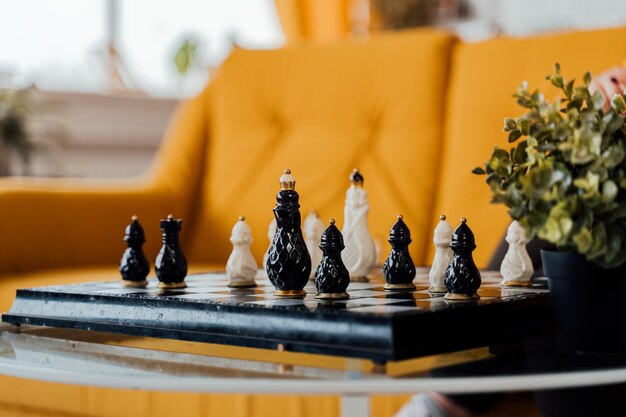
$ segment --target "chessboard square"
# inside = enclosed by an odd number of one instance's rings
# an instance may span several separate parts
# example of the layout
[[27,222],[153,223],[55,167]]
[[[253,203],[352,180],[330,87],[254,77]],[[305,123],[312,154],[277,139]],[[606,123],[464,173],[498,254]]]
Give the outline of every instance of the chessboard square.
[[414,307],[403,306],[387,305],[371,305],[367,306],[351,308],[350,311],[358,313],[389,314],[404,312],[414,311],[417,309]]
[[215,293],[192,293],[188,294],[179,294],[177,295],[173,294],[164,296],[168,298],[183,299],[207,300],[211,300],[223,298],[229,298],[232,296],[230,295]]
[[192,293],[215,293],[223,291],[223,287],[199,286],[189,285],[187,288],[183,289],[185,292]]
[[381,305],[401,303],[406,300],[391,299],[389,298],[363,298],[353,299],[351,298],[348,302],[348,307],[356,306],[373,305]]
[[300,299],[272,299],[274,300],[270,300],[252,301],[247,303],[250,304],[268,306],[304,306],[305,304],[304,300]]
[[351,291],[350,293],[351,297],[356,298],[371,297],[380,296],[386,294],[391,294],[399,291],[386,291],[382,288],[381,288],[377,290],[359,290]]
[[348,290],[353,290],[351,291],[358,290],[365,290],[380,287],[380,283],[375,283],[355,282],[351,282],[348,287]]
[[498,287],[498,289],[484,288],[486,289],[480,288],[478,291],[478,295],[482,297],[500,297],[501,295],[501,291]]

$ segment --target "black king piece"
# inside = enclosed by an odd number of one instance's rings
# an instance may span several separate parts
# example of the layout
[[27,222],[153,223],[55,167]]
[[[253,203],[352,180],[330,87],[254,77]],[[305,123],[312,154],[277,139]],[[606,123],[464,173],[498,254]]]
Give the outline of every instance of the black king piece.
[[461,223],[452,234],[452,238],[450,246],[455,253],[446,271],[445,278],[445,284],[448,291],[444,298],[452,300],[465,300],[479,298],[477,292],[481,284],[481,275],[472,257],[472,252],[476,247],[474,234],[468,226],[465,218],[461,218]]
[[162,234],[162,246],[157,256],[155,263],[155,268],[156,274],[159,280],[159,288],[168,289],[185,288],[186,284],[184,280],[187,274],[187,263],[184,255],[180,247],[179,238],[179,234],[182,228],[182,220],[176,219],[170,214],[167,219],[160,222]]
[[143,287],[147,286],[148,282],[146,278],[150,270],[150,265],[143,251],[142,246],[145,242],[145,238],[144,231],[138,220],[137,216],[132,216],[131,223],[125,228],[125,235],[123,239],[126,243],[127,247],[123,254],[120,263],[119,270],[122,276],[122,284],[127,287]]
[[277,223],[277,229],[270,247],[266,264],[266,269],[269,279],[276,289],[274,295],[278,297],[289,298],[303,297],[306,293],[303,289],[308,282],[311,269],[311,260],[302,235],[299,196],[295,189],[295,179],[288,168],[280,178],[280,190],[276,196],[277,204],[273,210]]
[[392,248],[383,266],[383,272],[386,282],[384,286],[384,290],[413,290],[416,288],[412,281],[415,278],[416,272],[415,266],[408,250],[408,246],[411,242],[410,231],[404,221],[402,215],[398,215],[396,223],[392,226],[388,240]]
[[346,299],[350,297],[346,291],[350,281],[349,273],[342,260],[341,256],[341,252],[345,247],[342,234],[335,225],[335,220],[331,219],[328,226],[321,236],[320,248],[323,252],[323,256],[315,273],[315,284],[317,291],[316,299]]

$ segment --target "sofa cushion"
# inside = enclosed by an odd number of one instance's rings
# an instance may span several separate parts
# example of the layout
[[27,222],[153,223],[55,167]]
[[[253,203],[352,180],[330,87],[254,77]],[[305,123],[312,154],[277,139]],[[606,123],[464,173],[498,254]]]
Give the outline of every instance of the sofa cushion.
[[[560,62],[563,74],[570,79],[575,76],[580,81],[585,71],[590,70],[595,74],[622,63],[626,54],[626,28],[561,34],[519,39],[498,39],[472,44],[457,44],[454,49],[446,109],[445,140],[437,198],[436,213],[447,214],[451,223],[456,226],[460,217],[466,217],[476,236],[477,246],[475,258],[479,266],[485,266],[503,236],[510,220],[503,205],[490,205],[490,191],[484,179],[471,173],[473,167],[480,166],[489,158],[494,145],[508,149],[507,136],[502,130],[504,117],[516,117],[524,113],[511,96],[522,81],[527,80],[531,90],[537,88],[544,92],[549,100],[556,97],[558,92],[545,80],[545,76],[551,73],[555,62]],[[430,242],[427,263],[432,259],[434,248]],[[432,220],[430,230],[435,227],[436,220]]]
[[204,261],[225,262],[231,249],[228,240],[233,225],[239,215],[245,215],[254,235],[253,251],[259,263],[268,246],[266,231],[272,218],[279,177],[285,168],[291,168],[296,178],[304,218],[311,209],[318,211],[325,222],[334,217],[341,226],[349,174],[355,166],[362,170],[371,205],[369,219],[373,235],[383,246],[382,257],[388,252],[387,236],[398,213],[403,213],[413,233],[412,255],[418,264],[423,262],[426,231],[431,222],[442,131],[442,117],[450,51],[455,38],[443,32],[429,29],[377,36],[366,42],[358,41],[320,46],[289,48],[273,51],[235,51],[224,64],[215,82],[209,108],[210,133],[199,225],[192,247],[191,258]]

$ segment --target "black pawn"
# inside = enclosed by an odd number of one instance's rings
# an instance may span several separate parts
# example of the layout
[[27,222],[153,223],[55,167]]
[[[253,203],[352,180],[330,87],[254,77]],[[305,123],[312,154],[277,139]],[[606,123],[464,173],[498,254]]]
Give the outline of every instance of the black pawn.
[[323,252],[323,256],[315,273],[315,284],[317,291],[316,298],[323,299],[346,299],[350,297],[346,291],[350,281],[349,273],[342,260],[341,256],[341,252],[345,247],[342,235],[338,228],[335,225],[335,220],[331,219],[329,225],[322,235],[321,238],[320,248]]
[[143,287],[147,286],[148,282],[146,278],[150,270],[150,265],[143,252],[142,246],[145,242],[144,230],[138,221],[137,216],[133,216],[130,223],[125,230],[125,235],[123,239],[126,243],[127,247],[121,259],[119,269],[122,276],[122,282],[125,287]]
[[412,281],[415,278],[416,272],[415,266],[409,253],[408,246],[411,242],[410,231],[404,221],[402,215],[398,215],[396,223],[392,226],[388,240],[392,248],[383,266],[383,272],[386,282],[384,286],[384,290],[397,290],[401,289],[408,290],[413,290],[416,288]]
[[307,293],[302,289],[308,284],[311,268],[311,260],[301,230],[301,218],[299,200],[299,196],[295,189],[295,180],[288,168],[280,178],[280,190],[276,196],[277,204],[273,210],[277,223],[277,229],[270,247],[266,264],[266,271],[269,279],[276,289],[274,296],[287,298],[302,297]]
[[187,263],[184,255],[180,247],[179,239],[179,235],[182,228],[182,220],[176,219],[170,214],[166,220],[161,220],[162,242],[162,246],[157,256],[155,263],[155,268],[156,274],[159,280],[159,288],[167,289],[184,288],[186,287],[184,280],[187,274]]
[[466,223],[466,219],[462,218],[461,223],[452,234],[452,238],[450,246],[455,253],[446,271],[445,278],[445,282],[448,292],[445,296],[446,299],[457,300],[465,300],[479,298],[477,292],[481,284],[481,275],[472,257],[472,253],[476,247],[474,234]]

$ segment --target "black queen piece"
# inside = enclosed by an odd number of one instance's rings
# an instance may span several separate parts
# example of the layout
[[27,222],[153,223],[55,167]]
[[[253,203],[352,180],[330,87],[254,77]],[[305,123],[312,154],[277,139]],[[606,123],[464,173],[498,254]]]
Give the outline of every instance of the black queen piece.
[[469,227],[465,218],[461,218],[461,223],[452,234],[452,238],[450,246],[455,253],[445,273],[445,284],[448,291],[444,298],[451,300],[467,300],[479,298],[477,292],[481,285],[481,275],[473,260],[472,253],[476,247],[474,234]]
[[411,242],[410,231],[403,219],[403,215],[398,215],[397,220],[391,229],[388,241],[391,244],[392,248],[383,266],[383,272],[386,282],[384,286],[384,290],[413,290],[417,287],[412,283],[416,275],[416,269],[409,252],[408,247]]
[[277,204],[273,210],[277,223],[277,229],[268,252],[266,266],[267,276],[276,289],[274,295],[278,297],[289,298],[303,297],[306,293],[303,289],[308,282],[311,269],[311,260],[301,230],[301,218],[299,200],[299,196],[295,189],[295,179],[288,168],[280,178],[280,190],[276,196]]
[[186,287],[184,280],[187,274],[188,269],[187,262],[180,246],[179,235],[182,228],[182,220],[176,219],[170,214],[166,220],[161,220],[162,242],[162,246],[157,256],[155,263],[155,268],[156,274],[159,280],[159,288],[166,289],[177,289]]
[[316,299],[346,299],[350,296],[346,291],[350,281],[349,273],[342,260],[341,255],[341,251],[345,248],[342,234],[335,225],[335,220],[331,219],[328,226],[323,233],[321,237],[320,249],[323,251],[323,256],[315,273],[315,284],[317,291]]
[[137,216],[132,216],[131,223],[125,228],[125,235],[123,239],[126,243],[127,247],[123,254],[120,263],[119,270],[122,276],[122,285],[128,287],[135,287],[140,288],[148,285],[146,278],[150,270],[150,265],[143,251],[142,247],[145,242],[145,238],[144,231],[138,220]]

